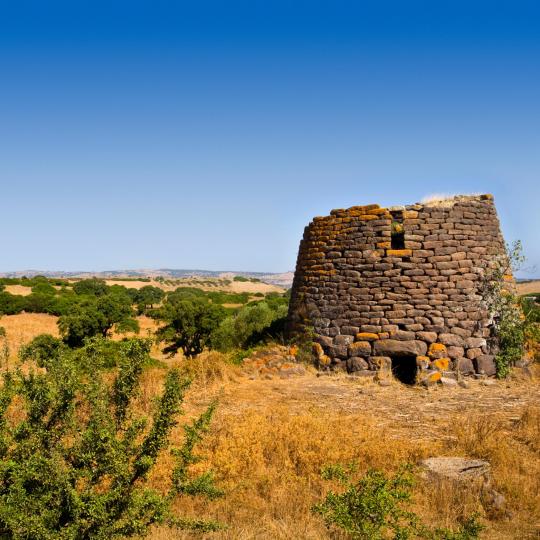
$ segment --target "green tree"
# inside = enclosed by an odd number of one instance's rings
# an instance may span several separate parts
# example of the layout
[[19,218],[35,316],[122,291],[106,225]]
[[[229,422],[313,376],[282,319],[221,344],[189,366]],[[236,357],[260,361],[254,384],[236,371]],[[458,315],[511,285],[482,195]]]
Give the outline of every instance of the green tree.
[[133,317],[133,312],[128,295],[110,294],[96,298],[89,297],[71,306],[66,314],[60,316],[58,322],[59,329],[66,343],[71,347],[81,347],[86,338],[100,335],[106,338],[111,330],[115,325],[117,330],[122,332],[131,331],[138,331],[138,323]]
[[[211,472],[195,477],[190,476],[190,465],[198,460],[194,452],[195,446],[209,426],[214,407],[210,406],[199,418],[186,427],[183,442],[173,455],[175,460],[169,485],[165,493],[149,488],[147,479],[161,453],[169,447],[172,430],[178,421],[185,392],[190,384],[175,370],[168,371],[162,394],[149,418],[138,416],[133,406],[149,345],[145,340],[132,340],[125,344],[121,364],[113,381],[96,369],[89,375],[79,369],[73,358],[74,352],[66,349],[53,360],[45,362],[47,370],[35,371],[31,366],[2,374],[3,381],[0,390],[0,537],[9,540],[104,540],[146,535],[153,523],[165,523],[186,529],[215,530],[218,524],[183,516],[179,517],[171,510],[173,503],[177,509],[183,497],[200,494],[212,498],[221,494],[213,485]],[[19,414],[12,415],[14,402]]]
[[213,333],[211,337],[212,346],[218,350],[227,351],[236,348],[242,348],[251,346],[270,337],[275,337],[283,325],[287,312],[287,304],[277,303],[272,307],[266,302],[259,302],[246,306],[239,310],[238,313],[223,320],[219,326]]
[[91,278],[78,281],[73,284],[73,290],[77,295],[81,295],[102,296],[108,293],[108,287],[105,282],[106,281],[96,278]]
[[180,348],[186,357],[191,357],[200,353],[209,344],[211,335],[223,319],[226,313],[222,307],[210,303],[207,298],[201,298],[196,296],[178,295],[174,294],[169,296],[163,306],[155,316],[165,321],[166,325],[158,330],[157,335],[160,340],[170,342],[163,351],[175,355]]
[[17,314],[23,311],[25,307],[25,300],[23,296],[17,295],[12,295],[11,293],[5,292],[0,292],[0,314],[9,315]]
[[149,308],[152,309],[155,305],[160,303],[163,299],[165,295],[164,291],[158,287],[147,285],[138,290],[134,298],[134,303],[137,304],[139,313],[145,313]]

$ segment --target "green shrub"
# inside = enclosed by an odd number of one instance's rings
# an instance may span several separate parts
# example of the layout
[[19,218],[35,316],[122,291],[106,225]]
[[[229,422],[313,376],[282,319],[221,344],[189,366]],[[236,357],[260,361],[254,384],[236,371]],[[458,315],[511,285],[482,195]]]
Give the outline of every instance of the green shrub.
[[58,320],[58,326],[66,344],[72,347],[79,347],[83,345],[85,339],[98,335],[106,337],[114,326],[120,332],[138,331],[139,327],[137,321],[132,318],[134,314],[131,305],[131,300],[127,294],[108,294],[96,297],[85,297],[80,301],[71,305],[65,314],[61,315]]
[[32,292],[35,293],[50,295],[55,295],[57,291],[56,290],[50,283],[46,282],[38,282],[37,284],[32,287]]
[[237,275],[233,277],[233,280],[237,282],[248,282],[249,280],[249,278],[243,276]]
[[210,342],[210,337],[226,315],[225,310],[220,306],[210,303],[208,298],[197,295],[176,292],[172,295],[169,295],[161,308],[153,311],[151,315],[168,323],[157,331],[158,340],[169,342],[163,351],[175,355],[181,349],[186,357],[191,357],[201,353]]
[[[183,443],[175,450],[171,484],[165,493],[148,488],[147,480],[160,454],[169,447],[171,431],[181,413],[180,407],[189,384],[175,369],[168,372],[163,391],[148,419],[138,415],[133,405],[149,346],[140,340],[135,340],[126,345],[117,374],[112,382],[96,368],[89,375],[80,369],[69,350],[45,361],[47,370],[35,371],[30,367],[2,374],[3,382],[0,386],[0,527],[1,538],[43,540],[99,540],[145,536],[153,523],[165,523],[186,529],[215,530],[218,524],[198,519],[175,516],[172,505],[177,509],[182,497],[201,494],[212,499],[220,494],[213,484],[210,472],[192,478],[189,466],[198,460],[193,450],[209,426],[214,409],[213,405],[190,425],[186,426]],[[11,415],[14,403],[21,414]]]
[[345,467],[338,465],[325,467],[322,473],[323,479],[336,480],[345,488],[339,492],[330,491],[322,502],[314,506],[313,511],[322,516],[328,527],[341,529],[353,540],[404,540],[408,538],[422,538],[432,540],[476,540],[483,527],[476,520],[474,516],[468,519],[455,531],[443,528],[431,528],[422,524],[418,516],[406,508],[411,501],[411,491],[414,484],[411,466],[403,466],[395,475],[388,477],[379,470],[371,469],[358,480],[352,480],[357,467],[351,466]]
[[20,313],[25,309],[25,297],[18,295],[13,295],[5,291],[0,293],[0,314],[7,315],[12,315]]
[[500,350],[496,356],[497,378],[503,378],[508,375],[512,366],[523,357],[526,341],[530,338],[538,339],[538,326],[535,321],[536,311],[523,311],[521,300],[507,283],[506,277],[515,273],[525,259],[522,254],[521,242],[517,241],[507,247],[506,254],[495,259],[490,267],[485,270],[482,286],[482,295],[488,311],[493,319],[495,336],[498,338]]
[[49,362],[57,362],[60,355],[64,353],[65,345],[62,340],[49,334],[42,334],[37,336],[31,341],[20,349],[19,353],[19,357],[23,362],[31,359],[36,361],[37,365],[41,367],[48,367]]
[[268,338],[276,338],[282,330],[287,313],[287,305],[270,305],[266,302],[259,302],[243,307],[235,315],[225,318],[211,336],[211,343],[214,348],[221,351],[228,351],[237,348],[244,348],[252,346]]
[[73,290],[77,295],[81,295],[102,296],[108,293],[108,287],[104,280],[94,278],[85,279],[78,281],[73,284]]

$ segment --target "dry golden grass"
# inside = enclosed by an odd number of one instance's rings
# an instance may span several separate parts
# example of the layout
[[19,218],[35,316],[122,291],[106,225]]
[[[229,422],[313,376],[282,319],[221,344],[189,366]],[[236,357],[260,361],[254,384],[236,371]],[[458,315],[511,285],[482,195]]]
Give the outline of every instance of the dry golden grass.
[[540,293],[540,280],[531,280],[533,281],[518,283],[516,285],[517,291],[519,295],[534,293]]
[[[226,530],[204,536],[218,540],[276,539],[281,540],[338,538],[329,533],[320,519],[312,514],[311,508],[330,487],[318,475],[322,465],[356,460],[361,472],[372,466],[393,472],[404,462],[418,463],[424,456],[459,455],[487,459],[493,466],[494,486],[508,501],[504,511],[493,508],[484,494],[474,487],[465,489],[450,485],[418,482],[414,495],[414,510],[431,525],[454,526],[459,518],[478,511],[487,528],[482,539],[540,539],[540,399],[538,373],[532,379],[516,376],[490,387],[472,381],[470,388],[440,388],[433,390],[405,387],[396,382],[386,387],[344,376],[318,377],[312,372],[291,379],[249,380],[238,366],[232,366],[221,353],[206,353],[188,361],[180,355],[166,360],[167,365],[179,367],[193,379],[185,404],[185,421],[200,413],[216,397],[219,405],[209,433],[200,449],[203,461],[196,466],[198,470],[213,469],[226,496],[214,502],[197,499],[179,501],[177,508],[180,514],[217,519],[227,525]],[[44,331],[57,335],[56,318],[45,315],[24,314],[0,318],[0,325],[5,327],[12,350]],[[144,372],[137,408],[144,413],[149,411],[161,389],[166,369],[152,368]],[[161,489],[167,485],[172,464],[170,453],[164,452],[151,478],[153,486]],[[190,534],[156,526],[150,538],[161,540],[190,538]],[[139,318],[143,335],[154,330],[154,320]],[[179,425],[174,432],[174,441],[181,441],[182,431]]]
[[[487,459],[493,466],[495,488],[507,498],[506,511],[494,509],[484,493],[474,486],[464,489],[452,485],[418,482],[415,491],[414,510],[431,525],[454,527],[459,518],[478,511],[486,527],[483,539],[537,538],[540,533],[540,403],[538,396],[538,380],[504,383],[489,388],[474,383],[469,390],[454,391],[447,389],[429,391],[405,388],[398,384],[383,388],[371,383],[352,381],[346,377],[317,378],[312,374],[288,380],[253,381],[243,377],[239,369],[226,363],[221,355],[212,352],[192,361],[174,360],[175,364],[185,368],[195,379],[184,406],[189,418],[200,411],[217,396],[220,403],[211,428],[200,451],[204,459],[197,469],[211,468],[216,472],[218,483],[227,492],[221,500],[210,502],[199,499],[182,501],[177,508],[186,515],[211,517],[227,524],[226,530],[204,536],[217,539],[334,539],[310,509],[330,487],[318,475],[322,466],[332,463],[356,461],[362,473],[370,466],[393,472],[404,462],[418,463],[421,458],[437,455],[460,455]],[[142,406],[150,406],[150,396],[159,390],[165,370],[150,370],[145,376],[143,388],[151,388],[141,401]],[[166,486],[172,463],[169,455],[163,455],[151,479],[155,486]],[[160,540],[190,538],[189,534],[157,526],[150,537]]]
[[21,286],[23,285],[6,285],[4,289],[6,293],[7,292],[14,295],[27,296],[31,294],[32,292],[31,287]]
[[58,337],[57,317],[48,314],[26,313],[20,313],[22,314],[4,316],[0,317],[0,326],[4,327],[6,331],[8,344],[12,354],[16,354],[22,345],[26,344],[39,334],[47,333]]

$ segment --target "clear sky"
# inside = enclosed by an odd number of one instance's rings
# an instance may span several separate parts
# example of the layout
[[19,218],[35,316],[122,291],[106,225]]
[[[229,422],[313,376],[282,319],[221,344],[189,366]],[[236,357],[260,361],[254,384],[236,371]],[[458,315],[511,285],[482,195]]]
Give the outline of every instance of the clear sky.
[[303,228],[314,215],[326,215],[332,208],[377,202],[384,205],[412,203],[431,193],[493,192],[506,238],[523,240],[531,275],[540,276],[540,2],[378,0],[373,2],[329,0],[167,1],[0,1],[0,229],[2,233],[0,271],[29,269],[95,270],[154,267],[265,271],[292,271]]

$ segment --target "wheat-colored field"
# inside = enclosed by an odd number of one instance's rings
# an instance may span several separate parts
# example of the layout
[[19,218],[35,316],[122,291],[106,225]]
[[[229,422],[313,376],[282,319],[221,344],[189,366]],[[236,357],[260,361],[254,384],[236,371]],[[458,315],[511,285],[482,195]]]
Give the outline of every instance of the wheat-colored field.
[[[507,499],[507,510],[499,511],[482,502],[479,491],[419,482],[415,490],[414,510],[432,525],[453,526],[459,518],[479,511],[486,528],[483,538],[495,539],[538,538],[540,533],[540,405],[538,379],[513,379],[487,387],[476,381],[467,389],[438,388],[433,390],[406,387],[398,383],[385,387],[343,376],[319,377],[313,372],[293,379],[252,380],[242,375],[241,369],[228,366],[219,354],[204,354],[192,363],[191,369],[196,379],[185,406],[189,416],[217,397],[219,405],[211,430],[202,447],[203,462],[197,467],[214,469],[225,496],[217,501],[189,500],[178,504],[177,509],[190,515],[212,517],[227,525],[227,529],[206,538],[227,539],[337,539],[310,510],[331,486],[320,478],[320,468],[327,464],[356,461],[362,472],[372,467],[394,472],[402,462],[417,463],[421,458],[443,455],[471,456],[489,460],[493,467],[495,486]],[[171,458],[164,454],[152,478],[154,486],[167,486]],[[157,526],[151,537],[158,540],[189,538],[188,534]],[[146,374],[145,388],[158,389],[164,373],[154,369]]]
[[[180,500],[175,507],[178,512],[191,516],[218,519],[227,528],[202,537],[218,540],[293,539],[328,539],[341,537],[328,531],[320,519],[311,512],[312,505],[321,499],[330,487],[320,476],[320,469],[326,464],[357,461],[361,472],[375,466],[388,472],[395,471],[402,462],[418,463],[421,458],[443,455],[470,456],[489,460],[493,467],[494,487],[506,497],[507,507],[502,511],[489,505],[478,490],[418,482],[414,492],[414,510],[431,525],[454,526],[460,517],[478,511],[486,528],[482,539],[540,539],[540,398],[538,372],[529,377],[516,374],[508,380],[485,386],[479,381],[472,381],[469,388],[444,388],[426,389],[407,387],[396,382],[387,387],[343,375],[320,377],[309,367],[305,375],[287,379],[253,380],[238,366],[233,366],[220,353],[204,353],[195,359],[163,358],[168,365],[178,365],[192,376],[193,382],[184,407],[186,415],[172,435],[176,445],[182,440],[182,423],[198,414],[215,398],[219,403],[211,428],[200,449],[203,460],[195,466],[197,470],[214,469],[217,482],[225,491],[225,496],[212,503],[199,498]],[[40,332],[57,333],[55,317],[37,314],[21,314],[0,319],[14,351]],[[149,412],[162,385],[166,369],[154,367],[145,372],[137,407],[142,412]],[[150,480],[155,488],[164,489],[168,484],[172,461],[168,451],[163,453]],[[151,538],[161,540],[191,538],[190,534],[162,526],[152,529]],[[141,318],[142,335],[152,334],[156,325],[151,319]]]
[[526,282],[518,283],[517,288],[518,294],[522,295],[526,294],[535,293],[540,293],[540,280],[533,280]]

